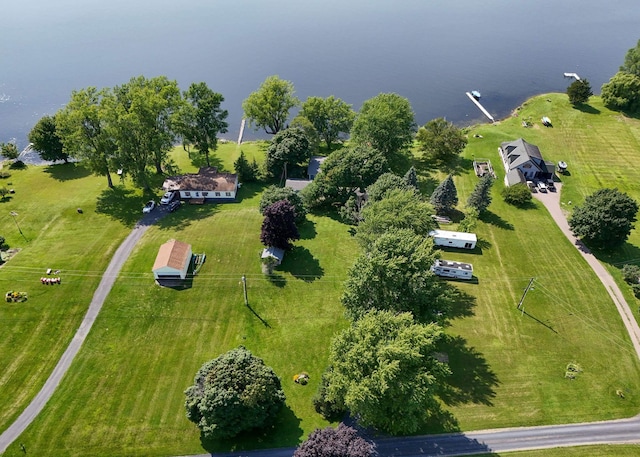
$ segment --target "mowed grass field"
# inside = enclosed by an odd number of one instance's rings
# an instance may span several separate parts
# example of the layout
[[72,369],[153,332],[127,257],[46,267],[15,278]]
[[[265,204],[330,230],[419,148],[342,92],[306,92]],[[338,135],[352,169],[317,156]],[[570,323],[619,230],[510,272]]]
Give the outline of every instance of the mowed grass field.
[[[294,251],[288,254],[274,282],[261,275],[259,231],[262,219],[257,210],[261,188],[249,185],[243,187],[239,204],[185,206],[148,231],[125,266],[78,358],[47,407],[20,439],[30,452],[51,455],[178,455],[236,448],[260,448],[295,445],[315,428],[326,424],[313,410],[311,399],[325,365],[330,337],[346,325],[339,300],[346,273],[358,252],[346,226],[328,215],[311,216]],[[529,101],[518,118],[476,128],[470,132],[470,142],[454,174],[462,204],[477,181],[470,166],[474,157],[489,157],[499,175],[489,213],[478,224],[479,247],[473,252],[444,252],[442,258],[473,262],[478,282],[455,284],[476,300],[462,308],[446,332],[451,336],[445,348],[453,373],[450,393],[443,399],[462,430],[597,420],[636,415],[640,405],[640,368],[619,317],[604,288],[538,202],[524,210],[505,205],[499,195],[503,170],[497,154],[498,143],[522,137],[539,146],[547,159],[568,161],[572,175],[562,179],[574,204],[586,194],[571,167],[580,161],[560,147],[560,128],[586,130],[585,136],[576,135],[573,150],[585,150],[585,161],[596,129],[585,129],[586,122],[603,126],[596,136],[619,135],[604,128],[610,121],[596,116],[618,116],[600,107],[599,113],[573,111],[563,95],[549,95]],[[263,359],[281,376],[288,403],[273,430],[223,443],[200,443],[198,429],[184,418],[183,392],[202,363],[241,343]],[[172,237],[191,243],[195,252],[205,252],[208,260],[190,287],[182,291],[155,287],[150,270],[159,245]],[[531,115],[534,121],[544,114],[552,118],[555,128],[521,128],[520,118]],[[234,145],[221,145],[218,165],[230,170],[237,151]],[[311,373],[311,383],[304,387],[293,383],[291,377],[302,370]],[[440,171],[423,167],[420,171],[424,181],[435,182],[444,175]],[[564,378],[566,365],[572,361],[583,369],[573,381]],[[532,276],[535,281],[524,302],[524,313],[515,308]],[[176,151],[176,165],[186,172],[191,165],[185,154]],[[240,276],[246,275],[250,308],[244,305]],[[242,146],[249,158],[260,155],[260,145]],[[623,120],[624,130],[638,132],[638,120]],[[37,349],[17,346],[17,354],[37,355]],[[575,124],[558,125],[563,114],[575,117]],[[624,143],[625,153],[640,156],[640,149]],[[126,210],[114,218],[126,228]],[[22,455],[17,442],[6,455]],[[139,196],[132,214],[139,215]],[[56,353],[44,346],[42,352]],[[619,173],[631,173],[623,166]],[[440,431],[437,426],[424,432]]]

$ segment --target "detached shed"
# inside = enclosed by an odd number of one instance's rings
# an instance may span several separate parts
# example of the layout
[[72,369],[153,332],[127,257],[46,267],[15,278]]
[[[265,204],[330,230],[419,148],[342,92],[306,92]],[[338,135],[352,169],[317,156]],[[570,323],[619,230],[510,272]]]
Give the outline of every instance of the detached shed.
[[270,247],[263,249],[261,257],[263,259],[267,259],[265,258],[271,257],[275,259],[277,263],[275,264],[280,265],[282,261],[284,258],[285,251],[283,249],[275,247]]
[[442,230],[436,230],[429,232],[429,235],[434,238],[434,243],[436,246],[469,249],[474,249],[477,242],[477,236],[473,233],[458,232]]
[[156,280],[185,279],[192,259],[192,250],[191,245],[183,242],[172,239],[160,246],[152,271]]

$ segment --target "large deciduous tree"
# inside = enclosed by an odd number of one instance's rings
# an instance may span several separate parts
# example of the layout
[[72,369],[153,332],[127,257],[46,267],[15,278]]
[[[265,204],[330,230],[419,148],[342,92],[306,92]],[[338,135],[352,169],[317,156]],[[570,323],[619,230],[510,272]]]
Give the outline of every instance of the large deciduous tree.
[[300,235],[295,222],[295,208],[288,200],[281,200],[272,204],[266,208],[263,213],[265,217],[262,226],[260,239],[263,244],[268,247],[275,247],[286,250],[293,249],[292,241],[299,240]]
[[572,105],[578,105],[582,104],[587,103],[589,99],[593,94],[590,84],[588,80],[583,78],[579,80],[574,81],[567,89],[567,93],[569,100]]
[[295,451],[293,457],[372,457],[375,453],[375,446],[370,442],[359,436],[357,430],[342,423],[340,423],[337,428],[329,427],[322,429],[316,429]]
[[299,173],[302,164],[307,164],[310,158],[310,145],[307,137],[303,130],[299,128],[292,127],[279,132],[273,137],[269,146],[266,152],[266,167],[270,175],[278,177],[286,170],[287,175]]
[[640,76],[631,73],[623,72],[618,72],[606,83],[601,87],[601,97],[605,105],[612,109],[633,112],[640,110]]
[[362,191],[372,184],[384,173],[388,170],[388,161],[382,153],[367,146],[352,146],[332,152],[323,163],[321,173],[302,192],[303,198],[308,207],[313,207],[323,204],[344,204],[357,190]]
[[151,188],[147,170],[147,166],[154,166],[157,174],[163,174],[162,167],[176,140],[176,132],[173,124],[174,117],[183,104],[183,100],[176,82],[169,80],[163,76],[148,79],[142,76],[132,78],[128,83],[114,87],[114,96],[108,112],[111,131],[118,146],[118,158],[125,173],[130,174],[136,183],[146,189]]
[[491,187],[493,186],[494,180],[490,175],[486,174],[476,185],[473,190],[467,201],[467,206],[476,210],[479,214],[486,210],[490,204],[492,199],[491,194]]
[[331,151],[332,144],[337,141],[342,133],[349,133],[353,124],[356,115],[350,105],[340,99],[330,96],[325,99],[318,97],[309,97],[302,105],[301,114],[311,121],[316,130],[325,142],[329,151]]
[[625,56],[624,64],[620,67],[620,71],[632,74],[640,78],[640,40],[638,40],[636,46],[628,50]]
[[416,137],[420,150],[429,157],[438,160],[447,160],[460,154],[465,148],[467,143],[467,139],[461,129],[457,128],[453,123],[447,121],[443,118],[437,118],[428,122],[418,130]]
[[458,203],[458,198],[456,186],[451,175],[448,175],[434,190],[430,198],[430,202],[433,206],[437,214],[445,214],[451,212]]
[[69,156],[64,150],[62,141],[58,133],[55,116],[50,116],[46,115],[39,120],[29,133],[28,137],[30,142],[43,160],[52,161],[62,160],[67,164]]
[[198,426],[204,439],[223,439],[232,437],[244,431],[264,427],[274,420],[286,400],[279,379],[271,368],[245,348],[240,346],[204,364],[195,376],[194,384],[185,391],[186,398],[185,405],[187,418]]
[[569,225],[574,234],[593,246],[598,248],[609,249],[616,248],[625,242],[634,226],[639,207],[637,202],[625,193],[620,192],[616,189],[601,189],[586,197],[583,205],[575,207],[572,215],[569,219]]
[[417,235],[409,228],[384,233],[364,252],[359,256],[349,272],[344,287],[342,302],[350,318],[358,319],[372,309],[387,310],[394,312],[411,312],[416,319],[423,322],[441,321],[452,306],[452,298],[446,284],[431,272],[430,268],[438,257],[434,251],[432,238]]
[[362,220],[357,229],[356,239],[365,249],[372,245],[379,237],[385,233],[401,229],[409,229],[423,237],[428,237],[429,232],[435,228],[435,223],[432,217],[433,209],[429,203],[422,201],[415,191],[395,189],[388,192],[384,199],[365,205],[361,213]]
[[273,185],[268,187],[263,191],[259,205],[260,212],[264,215],[266,209],[271,205],[279,201],[285,200],[292,204],[295,210],[295,219],[297,223],[304,222],[307,212],[302,199],[299,194],[290,187],[280,187]]
[[255,128],[263,128],[267,134],[275,134],[284,129],[291,109],[299,104],[299,100],[295,96],[295,90],[292,82],[280,79],[276,74],[268,77],[261,85],[258,90],[250,94],[248,98],[244,100],[242,106],[245,116]]
[[112,104],[113,92],[108,89],[98,90],[94,87],[72,92],[70,102],[56,114],[57,131],[63,143],[63,150],[71,157],[79,159],[94,174],[107,177],[108,188],[113,188],[111,173],[119,168],[116,158],[116,153],[118,146],[108,124],[108,106]]
[[229,124],[225,121],[228,116],[228,111],[221,108],[224,97],[210,89],[205,82],[191,84],[188,90],[183,93],[186,102],[182,105],[177,114],[177,130],[187,142],[193,144],[198,151],[205,156],[207,166],[210,166],[209,152],[217,150],[217,138],[220,133],[227,133]]
[[368,145],[381,152],[388,158],[407,148],[412,144],[416,128],[413,111],[408,99],[394,93],[382,93],[362,103],[361,109],[354,122],[351,132],[351,138],[355,143]]
[[383,174],[372,184],[366,188],[367,202],[370,203],[381,200],[387,196],[389,192],[395,189],[406,190],[414,190],[416,189],[409,185],[405,179],[391,172],[388,172]]
[[432,417],[441,413],[438,395],[442,381],[450,372],[447,365],[435,359],[436,344],[442,337],[442,329],[436,324],[416,324],[410,313],[397,314],[389,311],[371,311],[334,338],[331,345],[329,368],[325,374],[327,382],[326,395],[328,400],[343,405],[365,426],[372,426],[387,433],[396,434],[407,434],[415,432]]

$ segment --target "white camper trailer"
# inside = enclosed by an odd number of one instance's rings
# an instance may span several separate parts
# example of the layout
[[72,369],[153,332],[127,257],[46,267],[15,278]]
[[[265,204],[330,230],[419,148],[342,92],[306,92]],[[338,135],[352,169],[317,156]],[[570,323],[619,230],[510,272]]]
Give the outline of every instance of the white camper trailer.
[[459,232],[440,230],[434,230],[428,233],[434,240],[434,245],[442,247],[449,247],[467,249],[474,249],[477,242],[477,238],[475,234],[471,233]]
[[473,264],[438,259],[431,268],[431,270],[435,275],[443,277],[454,278],[468,280],[472,279],[473,275]]

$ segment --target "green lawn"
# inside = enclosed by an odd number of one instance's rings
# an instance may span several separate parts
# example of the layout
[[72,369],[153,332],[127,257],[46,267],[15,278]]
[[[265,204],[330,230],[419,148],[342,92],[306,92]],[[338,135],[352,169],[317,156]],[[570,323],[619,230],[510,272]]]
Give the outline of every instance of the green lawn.
[[633,457],[640,454],[640,445],[598,445],[596,446],[566,447],[551,449],[526,451],[507,453],[499,453],[486,454],[487,457],[495,457],[499,456],[510,457]]
[[[241,343],[273,367],[282,380],[288,402],[274,430],[224,443],[203,443],[206,450],[294,445],[325,422],[312,410],[311,399],[325,365],[330,337],[346,325],[339,302],[343,280],[358,251],[347,226],[326,215],[311,216],[294,251],[288,254],[274,282],[260,274],[260,217],[257,208],[261,187],[244,185],[239,204],[184,206],[147,232],[129,259],[76,361],[47,407],[20,439],[31,452],[52,455],[178,455],[203,452],[197,428],[184,417],[183,392],[202,363]],[[635,415],[640,407],[640,367],[614,305],[598,280],[539,203],[524,211],[504,204],[499,195],[503,170],[497,154],[498,143],[520,137],[539,146],[547,159],[568,161],[572,176],[565,177],[564,203],[575,203],[599,185],[581,176],[590,161],[603,161],[606,180],[639,198],[635,174],[625,162],[595,154],[596,145],[614,143],[630,157],[640,158],[638,143],[628,144],[618,138],[639,139],[639,121],[618,118],[594,101],[592,112],[580,112],[569,107],[565,96],[552,94],[529,101],[517,118],[472,130],[469,145],[454,172],[461,202],[465,201],[477,180],[470,167],[473,157],[489,157],[499,174],[490,211],[478,225],[479,247],[473,252],[445,252],[443,258],[474,263],[478,284],[455,283],[474,299],[462,304],[447,331],[451,337],[445,349],[454,373],[446,403],[462,430],[607,419]],[[64,223],[53,233],[56,208],[42,208],[42,222],[26,234],[32,245],[0,270],[0,280],[15,277],[16,267],[33,268],[30,290],[48,294],[50,306],[35,298],[25,305],[6,305],[1,308],[14,327],[22,321],[46,335],[45,328],[56,324],[55,315],[33,316],[48,305],[73,323],[57,330],[58,345],[33,337],[30,345],[18,344],[19,333],[10,346],[2,339],[3,364],[23,357],[26,361],[15,371],[33,376],[31,391],[22,393],[20,381],[14,384],[13,395],[24,395],[4,423],[20,411],[44,379],[80,320],[109,256],[138,215],[143,196],[124,190],[104,194],[100,178],[82,177],[75,181],[85,190],[71,194],[85,201],[67,203]],[[173,237],[192,244],[194,252],[206,252],[207,262],[187,290],[160,289],[153,284],[150,268],[160,244]],[[54,250],[66,242],[78,250],[78,310],[65,311],[69,288],[39,285],[42,268],[59,262],[70,268],[65,252]],[[238,151],[236,144],[221,144],[213,164],[229,171]],[[552,118],[554,129],[520,127],[524,115],[538,120],[543,114]],[[174,156],[177,168],[191,172],[199,166],[178,149]],[[421,175],[427,187],[441,179],[444,173],[421,164]],[[583,370],[573,382],[563,377],[568,362],[578,363]],[[263,145],[249,143],[241,146],[249,158],[261,158]],[[537,278],[524,303],[524,314],[515,308],[531,276]],[[94,225],[77,226],[77,235],[66,222],[85,216],[95,218]],[[290,378],[302,370],[311,374],[311,383],[303,388]],[[27,370],[45,354],[51,361],[38,374]],[[240,276],[247,276],[250,309],[244,305]],[[17,230],[9,217],[0,227],[7,233]],[[613,256],[617,263],[632,249],[631,245]],[[83,249],[82,239],[105,244]],[[15,404],[2,390],[1,405]],[[6,455],[22,455],[16,442]],[[617,175],[628,175],[628,188],[616,179]],[[29,203],[40,212],[40,201],[30,198]],[[79,216],[75,211],[77,205],[90,209]],[[640,237],[634,232],[630,244],[638,244]],[[91,211],[91,201],[103,212]],[[86,184],[95,179],[95,189]]]

